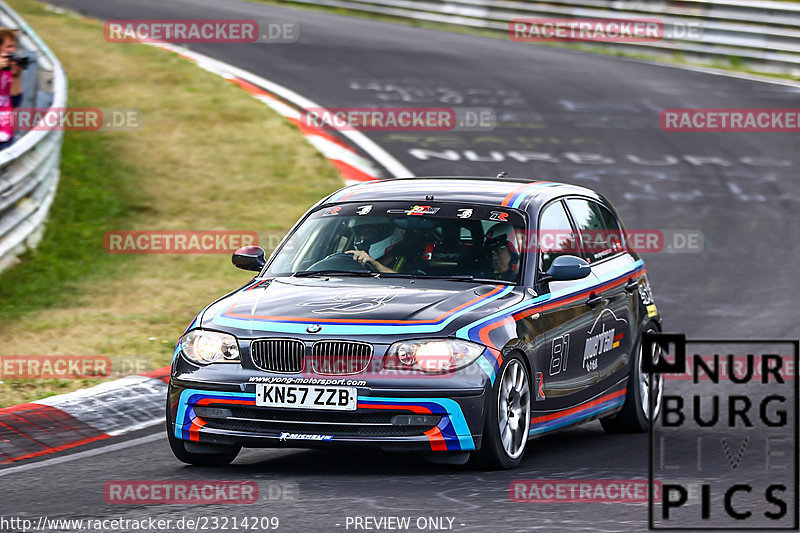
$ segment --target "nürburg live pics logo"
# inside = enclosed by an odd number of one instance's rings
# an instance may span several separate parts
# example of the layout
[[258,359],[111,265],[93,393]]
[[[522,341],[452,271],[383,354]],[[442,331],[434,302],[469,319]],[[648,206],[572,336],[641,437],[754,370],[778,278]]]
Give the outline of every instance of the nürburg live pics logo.
[[[686,340],[685,336],[672,334],[645,334],[642,343],[643,372],[661,374],[665,382],[661,403],[652,389],[648,403],[652,422],[650,433],[650,486],[652,495],[658,486],[660,498],[649,500],[649,525],[651,529],[690,530],[797,530],[800,525],[798,503],[798,341],[774,340]],[[653,362],[653,353],[663,355]],[[650,379],[650,389],[656,380]]]

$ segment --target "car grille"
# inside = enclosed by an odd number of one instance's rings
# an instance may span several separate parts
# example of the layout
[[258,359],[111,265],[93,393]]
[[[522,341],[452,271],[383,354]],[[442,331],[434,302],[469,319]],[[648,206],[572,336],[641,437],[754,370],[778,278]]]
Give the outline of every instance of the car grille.
[[364,343],[344,341],[318,341],[313,345],[310,360],[310,368],[314,373],[326,375],[343,375],[360,373],[367,369],[372,358],[373,350],[372,345]]
[[255,366],[262,370],[273,372],[288,373],[297,373],[302,370],[305,350],[305,345],[300,341],[288,339],[263,339],[253,341],[250,348],[252,360]]
[[399,425],[393,422],[393,418],[399,413],[352,413],[316,412],[241,407],[219,404],[213,405],[231,410],[231,416],[224,418],[202,417],[206,422],[207,427],[225,430],[258,433],[288,432],[318,434],[330,434],[340,436],[418,436],[437,425],[440,419],[439,415],[428,415],[431,417],[424,426],[416,425]]

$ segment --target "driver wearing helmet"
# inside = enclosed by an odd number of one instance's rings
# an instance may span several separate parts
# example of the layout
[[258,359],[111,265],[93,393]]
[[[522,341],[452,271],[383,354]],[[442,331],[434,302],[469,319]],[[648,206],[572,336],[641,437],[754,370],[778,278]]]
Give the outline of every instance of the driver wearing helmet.
[[496,278],[507,281],[517,281],[519,277],[520,254],[517,248],[516,241],[516,232],[511,224],[502,223],[496,225],[489,229],[486,235],[484,247],[489,253]]
[[[371,265],[376,271],[384,273],[394,273],[398,271],[386,265],[391,264],[399,269],[398,263],[403,261],[391,253],[391,248],[401,240],[401,232],[392,226],[388,226],[381,224],[364,224],[354,228],[356,235],[353,245],[355,249],[346,251],[347,254],[352,254],[354,260],[363,266]],[[372,255],[378,256],[377,261]],[[389,234],[385,235],[388,230]]]

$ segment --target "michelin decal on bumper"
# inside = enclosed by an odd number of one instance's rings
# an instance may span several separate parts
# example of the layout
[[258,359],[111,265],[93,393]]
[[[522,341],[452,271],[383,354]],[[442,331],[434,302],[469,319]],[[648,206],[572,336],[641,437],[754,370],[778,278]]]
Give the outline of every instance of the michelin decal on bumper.
[[331,435],[299,434],[285,432],[281,432],[279,436],[279,441],[294,440],[300,440],[323,441],[328,441],[332,440],[333,436]]

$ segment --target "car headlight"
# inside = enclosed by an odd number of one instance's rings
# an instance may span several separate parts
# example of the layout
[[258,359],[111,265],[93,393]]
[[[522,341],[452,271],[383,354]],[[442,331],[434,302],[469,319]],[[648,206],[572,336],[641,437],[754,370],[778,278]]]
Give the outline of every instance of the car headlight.
[[232,335],[218,332],[195,329],[185,334],[181,339],[181,349],[188,359],[193,362],[204,365],[219,362],[240,362],[239,350],[236,338]]
[[475,361],[484,350],[484,346],[468,341],[457,339],[422,339],[396,342],[389,349],[384,359],[384,369],[392,369],[415,370],[431,373],[438,373],[451,372],[467,366]]

